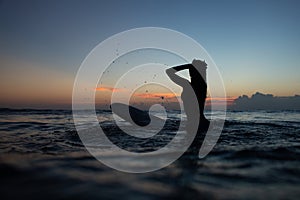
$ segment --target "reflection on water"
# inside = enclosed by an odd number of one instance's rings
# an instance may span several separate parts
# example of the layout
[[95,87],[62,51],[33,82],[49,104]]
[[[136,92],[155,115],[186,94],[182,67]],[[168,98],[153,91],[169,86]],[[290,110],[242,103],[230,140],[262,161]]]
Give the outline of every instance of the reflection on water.
[[[241,199],[265,198],[280,199],[296,199],[300,194],[300,159],[300,112],[269,112],[265,111],[253,112],[228,112],[224,129],[218,143],[210,154],[203,159],[198,159],[191,155],[182,157],[171,165],[158,171],[144,174],[129,174],[116,171],[107,167],[88,154],[77,135],[73,123],[70,111],[54,111],[46,110],[42,111],[24,110],[1,110],[0,115],[0,153],[1,196],[8,198],[22,198],[51,199],[55,198],[78,199],[86,198],[111,199],[117,199],[121,197],[127,199]],[[98,116],[106,128],[111,128],[111,112],[97,111]],[[102,147],[108,150],[104,152],[105,156],[122,161],[117,155],[110,152],[108,147]],[[212,118],[218,118],[218,112],[210,114]],[[176,111],[172,119],[176,121]],[[135,166],[134,161],[126,161]],[[142,145],[139,148],[151,148]],[[123,139],[125,144],[131,142]]]

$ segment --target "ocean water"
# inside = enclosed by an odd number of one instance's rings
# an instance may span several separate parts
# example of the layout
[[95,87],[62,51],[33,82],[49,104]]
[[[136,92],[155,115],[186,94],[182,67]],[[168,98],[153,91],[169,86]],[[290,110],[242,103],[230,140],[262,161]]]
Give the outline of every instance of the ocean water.
[[[101,163],[88,153],[78,136],[74,126],[71,111],[65,110],[22,110],[0,109],[0,185],[1,199],[19,199],[23,198],[34,199],[149,199],[264,199],[268,198],[277,199],[299,199],[300,193],[300,111],[279,111],[228,112],[222,134],[213,150],[204,159],[190,158],[177,161],[167,167],[157,171],[143,174],[131,174],[117,171],[106,166]],[[113,125],[111,112],[98,110],[97,115],[103,126],[123,144],[130,144],[131,140],[118,137],[117,131]],[[168,128],[171,138],[173,129],[177,122],[178,112],[170,112],[171,121]],[[152,148],[148,144],[139,146],[140,150]],[[209,114],[213,117],[218,117],[219,112]],[[161,139],[161,143],[170,138],[166,137]]]

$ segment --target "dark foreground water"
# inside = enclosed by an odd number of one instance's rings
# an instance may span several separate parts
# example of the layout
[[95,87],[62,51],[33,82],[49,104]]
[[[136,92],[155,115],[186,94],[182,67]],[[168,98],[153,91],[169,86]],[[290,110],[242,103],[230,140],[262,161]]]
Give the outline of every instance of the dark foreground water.
[[[72,122],[72,116],[70,111],[41,110],[13,110],[1,109],[0,114],[0,189],[1,199],[98,199],[268,199],[300,199],[300,112],[269,112],[265,111],[253,112],[228,112],[224,129],[218,143],[210,154],[202,160],[194,158],[193,165],[186,164],[185,160],[175,162],[171,165],[155,172],[140,174],[130,174],[116,171],[103,165],[87,152],[78,137]],[[107,112],[99,111],[97,116],[103,121],[107,121],[106,128],[110,126],[111,114]],[[121,141],[125,143],[131,141]]]

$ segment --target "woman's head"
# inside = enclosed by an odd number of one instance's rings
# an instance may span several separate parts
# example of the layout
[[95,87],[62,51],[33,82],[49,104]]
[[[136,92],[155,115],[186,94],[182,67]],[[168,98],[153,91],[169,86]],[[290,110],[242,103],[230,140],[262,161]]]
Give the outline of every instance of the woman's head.
[[191,78],[198,78],[200,74],[203,77],[205,77],[205,73],[207,68],[207,63],[206,65],[205,61],[198,60],[194,59],[192,63],[192,67],[189,68],[189,73]]
[[206,65],[205,60],[203,61],[194,59],[192,62],[192,65],[196,68],[205,68],[206,70],[207,66],[207,63]]

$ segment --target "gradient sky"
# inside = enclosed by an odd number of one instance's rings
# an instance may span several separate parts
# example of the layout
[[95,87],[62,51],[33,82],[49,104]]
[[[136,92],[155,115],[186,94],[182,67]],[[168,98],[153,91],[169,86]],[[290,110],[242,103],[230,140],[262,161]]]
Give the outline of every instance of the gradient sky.
[[0,1],[0,62],[1,66],[0,107],[61,107],[70,105],[74,78],[81,63],[86,56],[98,43],[115,34],[133,28],[150,26],[170,28],[181,32],[193,38],[205,48],[218,66],[223,77],[228,97],[234,97],[244,94],[250,95],[258,91],[265,93],[271,93],[277,96],[292,96],[300,93],[300,62],[299,58],[300,46],[300,1],[184,1],[77,1],[73,0],[51,1],[17,1],[11,0],[9,1]]

